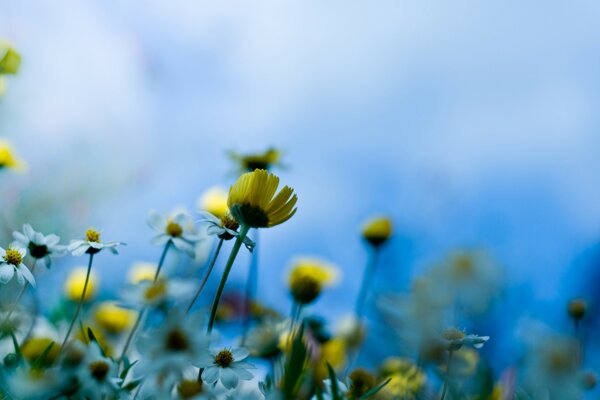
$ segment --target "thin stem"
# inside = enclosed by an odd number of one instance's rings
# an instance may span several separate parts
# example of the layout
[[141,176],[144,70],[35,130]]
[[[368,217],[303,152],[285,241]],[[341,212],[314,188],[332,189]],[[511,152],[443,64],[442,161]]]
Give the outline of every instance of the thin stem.
[[[5,326],[10,320],[10,318],[18,305],[24,294],[25,293],[28,286],[28,282],[26,281],[25,283],[18,294],[15,301],[12,306],[2,324],[2,326]],[[38,260],[36,259],[33,264],[31,268],[31,273],[33,274],[35,270],[37,263]]]
[[161,255],[153,281],[155,284],[158,279],[161,270],[165,260],[166,256],[167,253],[173,241],[169,240],[168,240],[164,247],[164,248]]
[[90,275],[93,261],[94,253],[89,253],[89,259],[86,276],[83,289],[74,315],[67,332],[59,350],[59,355],[66,343],[71,333],[75,323],[79,315],[82,305],[84,301],[87,290]]
[[378,259],[379,251],[378,247],[374,247],[370,253],[366,268],[365,268],[361,286],[356,302],[355,310],[356,316],[359,321],[362,317],[365,303],[374,273]]
[[246,284],[245,299],[244,304],[245,312],[242,331],[243,333],[241,345],[244,346],[252,320],[251,309],[252,300],[253,301],[257,290],[258,280],[258,239],[259,241],[258,229],[255,234],[254,239],[255,246],[254,246],[248,273]]
[[447,364],[446,377],[441,395],[440,400],[444,400],[448,389],[448,383],[450,378],[451,366],[453,354],[453,350],[449,350],[448,360]]
[[146,308],[142,308],[142,309],[138,314],[137,318],[127,338],[119,359],[119,368],[124,359],[127,354],[129,348],[133,341],[133,339],[144,317],[146,312]]
[[291,316],[290,331],[288,339],[288,347],[289,345],[290,347],[293,342],[295,336],[296,326],[299,322],[302,310],[302,304],[298,303],[299,302],[294,301],[292,305],[292,307],[290,315]]
[[221,250],[224,239],[220,239],[210,264],[207,270],[201,283],[189,305],[186,310],[186,315],[189,313],[197,299],[201,293],[207,282],[215,264]]
[[236,257],[243,242],[248,232],[249,228],[247,225],[241,225],[240,230],[230,254],[223,273],[215,298],[213,302],[209,321],[207,329],[207,333],[211,333],[213,328],[221,296],[225,286],[227,279]]

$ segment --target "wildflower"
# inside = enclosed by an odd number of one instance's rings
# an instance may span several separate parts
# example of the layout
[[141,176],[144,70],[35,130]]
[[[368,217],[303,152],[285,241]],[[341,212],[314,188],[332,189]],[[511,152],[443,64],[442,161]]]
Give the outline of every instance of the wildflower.
[[[238,227],[239,229],[239,223],[228,213],[218,219],[214,214],[207,213],[203,213],[204,218],[199,221],[208,225],[207,230],[208,235],[214,235],[223,240],[229,240],[239,236]],[[245,236],[243,239],[243,243],[249,251],[252,251],[255,245],[253,241],[249,237]]]
[[187,214],[181,211],[176,212],[170,217],[165,217],[155,211],[151,211],[149,216],[148,223],[151,228],[158,233],[153,239],[151,244],[158,245],[164,245],[171,243],[178,249],[186,253],[192,257],[196,255],[195,245],[199,238],[193,227],[193,222]]
[[572,299],[568,304],[568,313],[571,318],[575,321],[580,321],[584,316],[586,312],[587,307],[586,302],[582,299]]
[[316,359],[314,373],[317,379],[321,380],[328,376],[327,364],[331,365],[334,370],[339,371],[344,367],[347,361],[346,348],[345,342],[339,338],[332,338],[320,346]]
[[129,272],[128,277],[129,282],[133,284],[137,284],[144,281],[150,281],[154,280],[154,276],[156,275],[157,267],[156,263],[144,262],[135,262]]
[[365,240],[373,246],[376,247],[380,246],[386,242],[390,237],[392,233],[392,224],[390,219],[382,216],[383,217],[375,217],[367,221],[364,226],[362,230],[362,235]]
[[255,153],[243,155],[234,152],[230,152],[230,157],[238,163],[242,172],[250,172],[258,169],[269,170],[271,167],[280,163],[281,155],[279,151],[273,148],[268,148],[264,153]]
[[294,262],[288,281],[291,295],[296,302],[303,305],[312,303],[321,293],[322,288],[336,283],[339,279],[339,269],[335,266],[317,258],[300,258]]
[[472,334],[467,335],[462,331],[455,328],[449,328],[443,332],[442,336],[448,344],[448,348],[453,351],[460,349],[464,345],[471,346],[477,349],[482,348],[484,345],[490,338],[489,336],[480,336]]
[[115,334],[120,333],[128,329],[132,326],[137,315],[137,312],[117,306],[114,302],[103,302],[98,305],[94,315],[96,323],[101,327],[110,333],[114,333]]
[[422,390],[425,385],[426,379],[426,374],[409,359],[397,357],[389,357],[384,360],[379,369],[379,377],[382,379],[390,379],[388,384],[381,390],[382,398],[410,398],[415,396]]
[[284,186],[279,193],[275,194],[279,185],[279,178],[265,170],[258,169],[254,171],[246,173],[240,176],[235,184],[229,189],[228,204],[230,212],[235,219],[242,224],[254,228],[263,228],[276,226],[290,219],[296,212],[295,205],[298,197],[293,193],[292,187]]
[[4,139],[0,139],[0,169],[6,168],[21,171],[25,169],[25,163],[16,155],[10,142]]
[[119,388],[119,384],[121,380],[117,377],[118,372],[117,366],[113,360],[104,356],[99,346],[96,342],[92,342],[87,348],[84,358],[80,366],[76,370],[80,386],[77,392],[80,398],[88,398],[92,400],[108,398],[113,398]]
[[9,74],[13,75],[17,73],[19,69],[21,58],[20,54],[8,43],[5,42],[0,44],[0,75]]
[[143,369],[147,372],[154,372],[168,374],[173,372],[178,374],[190,365],[208,354],[209,337],[197,329],[204,324],[203,315],[195,314],[184,317],[179,312],[171,311],[163,324],[145,333],[137,343],[138,350],[145,356],[143,360],[144,364]]
[[[64,285],[64,292],[67,298],[72,301],[77,302],[81,299],[82,293],[84,289],[87,272],[86,267],[75,267],[69,274]],[[84,302],[88,301],[95,296],[97,285],[98,287],[98,279],[93,270],[90,274],[86,290],[83,299]]]
[[348,376],[349,382],[347,396],[351,398],[360,398],[366,393],[370,390],[375,387],[376,383],[375,377],[371,373],[364,369],[359,368],[352,371]]
[[337,328],[336,336],[344,340],[346,344],[349,348],[354,349],[358,348],[362,343],[364,339],[366,332],[365,326],[354,315],[350,314],[343,317],[338,323]]
[[219,381],[226,389],[232,389],[236,388],[240,380],[251,380],[254,375],[247,370],[256,368],[253,365],[244,361],[249,355],[247,350],[240,348],[238,349],[223,349],[211,352],[213,356],[206,356],[200,360],[197,366],[204,369],[202,373],[202,379],[209,384],[216,385]]
[[226,190],[220,187],[212,187],[207,190],[201,197],[198,202],[199,209],[211,214],[219,218],[223,218],[229,211],[227,200],[228,194]]
[[249,332],[246,339],[245,344],[252,356],[270,359],[280,354],[281,350],[280,346],[281,342],[281,336],[285,331],[287,323],[270,320],[266,320],[253,328]]
[[46,352],[43,362],[45,366],[51,365],[57,358],[59,350],[59,346],[53,339],[46,337],[38,337],[34,336],[28,339],[21,345],[21,352],[24,358],[30,362],[33,362],[39,359]]
[[30,224],[24,224],[22,232],[17,231],[13,232],[13,236],[17,244],[29,250],[29,254],[36,260],[36,262],[49,268],[51,264],[51,257],[62,256],[66,250],[66,246],[59,244],[61,238],[54,234],[44,235],[42,233],[34,231]]
[[26,255],[26,250],[21,248],[15,248],[11,247],[4,249],[0,247],[0,282],[7,284],[11,280],[16,273],[18,283],[23,286],[26,281],[34,287],[36,286],[35,279],[30,271],[23,262],[24,258]]
[[7,385],[8,393],[5,394],[7,398],[16,399],[36,399],[57,398],[60,392],[60,386],[65,378],[57,369],[48,369],[36,368],[27,363],[15,369],[13,374],[9,375],[5,381]]
[[172,278],[164,279],[165,278],[158,279],[155,283],[151,277],[150,279],[142,281],[135,285],[130,285],[122,292],[120,296],[127,305],[134,308],[142,308],[147,307],[156,308],[164,306],[168,303],[189,298],[194,289],[195,284],[192,281]]
[[68,247],[68,251],[72,253],[73,256],[80,256],[84,254],[94,255],[100,252],[101,250],[106,249],[110,250],[114,254],[118,254],[117,246],[124,245],[124,243],[115,241],[111,242],[102,242],[100,232],[90,227],[85,233],[85,240],[72,240]]

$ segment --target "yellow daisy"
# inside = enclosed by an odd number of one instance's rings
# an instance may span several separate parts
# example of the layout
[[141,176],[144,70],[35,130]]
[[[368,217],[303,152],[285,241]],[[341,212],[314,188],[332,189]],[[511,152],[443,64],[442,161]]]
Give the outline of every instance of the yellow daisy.
[[263,228],[276,226],[288,220],[295,214],[297,198],[292,188],[285,186],[276,194],[279,184],[279,178],[265,170],[257,170],[241,175],[235,184],[230,187],[228,199],[228,206],[233,217],[242,224],[252,228]]
[[368,242],[374,246],[378,246],[386,242],[390,237],[392,233],[392,224],[390,219],[381,215],[380,217],[375,217],[367,221],[363,227],[362,231],[362,235]]
[[332,285],[339,280],[340,273],[337,267],[322,260],[315,258],[299,258],[293,265],[289,275],[288,281],[291,293],[294,300],[301,304],[308,304],[314,301],[319,295],[323,287]]
[[10,142],[4,139],[0,139],[0,169],[7,168],[17,170],[25,170],[25,163],[16,155],[12,146]]
[[202,195],[198,201],[198,205],[200,209],[208,212],[214,215],[219,218],[223,218],[228,214],[229,208],[227,202],[228,195],[226,190],[220,187],[215,186],[210,188]]
[[274,165],[279,164],[281,157],[281,152],[273,148],[268,148],[264,153],[254,153],[242,155],[232,151],[229,154],[231,158],[239,164],[242,171],[249,172],[259,169],[269,170]]

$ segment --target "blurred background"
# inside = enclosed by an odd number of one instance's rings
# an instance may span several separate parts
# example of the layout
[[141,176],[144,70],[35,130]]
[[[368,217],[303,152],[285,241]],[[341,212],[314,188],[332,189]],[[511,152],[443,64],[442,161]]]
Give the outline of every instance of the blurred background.
[[[395,236],[385,249],[374,282],[375,291],[405,291],[412,277],[428,269],[457,247],[485,247],[505,271],[507,291],[483,326],[494,330],[488,349],[508,363],[514,354],[498,351],[511,348],[515,328],[522,317],[541,317],[558,330],[569,325],[564,303],[574,295],[596,300],[600,208],[599,159],[600,47],[599,3],[529,2],[295,2],[91,1],[61,0],[49,3],[24,0],[0,2],[0,36],[10,40],[23,57],[19,75],[9,79],[0,106],[0,135],[12,141],[29,166],[27,173],[2,175],[2,244],[26,221],[39,230],[57,230],[66,239],[78,237],[90,224],[101,229],[105,239],[128,242],[120,257],[99,256],[97,272],[107,296],[117,291],[133,261],[157,261],[161,251],[148,243],[153,234],[145,224],[150,209],[166,212],[180,205],[195,211],[198,197],[213,184],[227,187],[236,179],[236,167],[226,152],[254,152],[273,146],[283,151],[283,168],[275,171],[299,194],[298,213],[289,223],[261,232],[259,300],[287,314],[291,305],[284,282],[290,259],[299,255],[318,255],[340,266],[344,279],[312,308],[334,323],[356,298],[367,254],[358,232],[365,217],[382,212],[393,217]],[[82,261],[67,257],[40,282],[42,293],[59,293],[68,270]],[[247,263],[240,260],[229,287],[243,287]]]

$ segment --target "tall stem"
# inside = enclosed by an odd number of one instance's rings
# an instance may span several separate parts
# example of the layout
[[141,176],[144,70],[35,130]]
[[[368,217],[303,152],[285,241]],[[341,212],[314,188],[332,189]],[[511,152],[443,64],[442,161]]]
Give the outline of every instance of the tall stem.
[[217,259],[223,244],[224,239],[220,239],[210,264],[208,268],[200,285],[191,301],[186,310],[186,315],[189,313],[193,306],[206,284],[212,271]]
[[59,354],[63,349],[71,333],[75,323],[79,315],[82,305],[84,301],[87,290],[90,275],[93,261],[94,253],[89,253],[89,259],[86,276],[83,289],[74,315],[67,332],[59,350]]
[[172,243],[172,240],[168,240],[163,249],[157,268],[153,281],[155,284],[158,279],[160,273],[166,257],[166,255]]
[[371,251],[365,268],[360,290],[356,301],[355,310],[356,316],[359,321],[362,317],[364,311],[364,307],[376,266],[378,260],[379,250],[376,246]]
[[448,363],[446,373],[446,377],[441,395],[440,400],[444,400],[448,389],[448,383],[450,379],[450,375],[452,359],[453,355],[453,350],[449,350],[448,361]]
[[[28,282],[26,281],[21,289],[18,294],[15,301],[12,306],[2,324],[2,326],[5,326],[10,320],[10,318],[18,305],[24,294],[25,293],[28,286]],[[35,270],[37,263],[38,260],[36,259],[33,264],[31,268],[31,273],[33,274]]]
[[255,246],[254,246],[248,273],[244,302],[244,318],[242,331],[243,333],[241,344],[244,346],[252,320],[251,307],[257,290],[258,280],[258,247],[259,235],[257,229],[254,239]]
[[209,321],[207,329],[207,333],[211,333],[213,328],[221,296],[223,291],[229,274],[236,257],[243,242],[248,232],[249,228],[247,225],[241,225],[240,230],[230,254],[223,273],[215,298],[213,302]]

